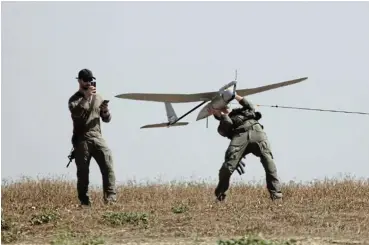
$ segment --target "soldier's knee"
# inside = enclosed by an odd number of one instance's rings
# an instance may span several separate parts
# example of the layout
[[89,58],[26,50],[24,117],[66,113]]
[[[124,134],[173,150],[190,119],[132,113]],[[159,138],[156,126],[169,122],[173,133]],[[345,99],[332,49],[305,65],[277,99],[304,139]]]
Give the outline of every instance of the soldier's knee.
[[113,158],[111,154],[110,153],[106,153],[104,156],[104,158],[105,164],[108,169],[111,169],[113,165]]
[[238,151],[239,152],[241,148],[242,147],[234,145],[230,145],[227,149],[225,153],[225,156],[224,157],[226,161],[229,160],[235,159],[237,155]]
[[78,171],[77,169],[77,179],[79,184],[84,185],[88,185],[89,181],[89,173],[86,171]]
[[107,161],[112,162],[113,160],[113,156],[112,152],[110,148],[106,147],[107,148],[102,149],[102,151],[107,160]]
[[103,149],[102,149],[96,154],[96,158],[98,158],[99,163],[103,164],[103,166],[110,169],[111,167],[112,169],[113,162],[113,158],[111,150],[107,148]]
[[236,170],[238,162],[237,160],[227,160],[229,161],[225,161],[222,165],[219,171],[221,173],[225,173],[231,175],[232,175],[232,173]]
[[267,163],[270,162],[274,164],[274,158],[272,153],[270,152],[262,152],[260,158],[262,161]]
[[275,173],[277,171],[275,163],[272,157],[270,156],[272,155],[267,154],[266,155],[262,155],[261,157],[261,161],[263,165],[264,165],[267,172],[270,173]]
[[271,148],[270,144],[267,139],[263,141],[257,143],[259,148],[260,152],[259,151],[260,156],[268,159],[274,159],[274,158]]

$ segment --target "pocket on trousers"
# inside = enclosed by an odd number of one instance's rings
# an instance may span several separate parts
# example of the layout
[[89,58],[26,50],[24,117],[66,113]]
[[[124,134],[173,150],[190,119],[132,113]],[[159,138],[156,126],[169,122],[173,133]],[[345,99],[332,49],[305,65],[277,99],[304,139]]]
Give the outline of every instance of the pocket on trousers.
[[272,159],[274,158],[272,153],[270,144],[268,140],[265,140],[258,143],[258,144],[260,148],[260,151],[262,155],[270,155]]
[[227,150],[225,156],[225,160],[235,160],[238,153],[240,151],[242,147],[240,146],[230,145]]
[[247,144],[248,142],[248,132],[243,132],[245,133],[241,133],[234,135],[230,143],[231,146],[243,146]]

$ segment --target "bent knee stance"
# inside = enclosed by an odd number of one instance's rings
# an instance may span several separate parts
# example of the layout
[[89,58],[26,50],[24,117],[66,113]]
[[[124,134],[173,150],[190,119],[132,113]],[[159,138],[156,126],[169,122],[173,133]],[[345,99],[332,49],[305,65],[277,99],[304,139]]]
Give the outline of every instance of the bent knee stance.
[[230,177],[237,167],[237,166],[243,155],[243,152],[245,147],[243,146],[234,145],[230,145],[226,151],[225,155],[225,159],[220,169],[219,170],[219,181],[217,186],[215,190],[215,194],[217,197],[221,194],[226,192],[228,190],[230,183]]

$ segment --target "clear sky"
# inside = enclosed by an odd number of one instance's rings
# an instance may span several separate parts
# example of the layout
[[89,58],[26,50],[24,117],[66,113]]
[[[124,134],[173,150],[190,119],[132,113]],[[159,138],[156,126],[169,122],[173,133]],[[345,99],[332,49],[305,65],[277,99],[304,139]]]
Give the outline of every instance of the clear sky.
[[[74,162],[66,169],[71,144],[72,124],[67,104],[69,97],[79,88],[75,78],[81,68],[90,68],[96,76],[98,92],[111,101],[110,107],[113,118],[110,124],[103,124],[103,135],[113,152],[117,184],[133,179],[140,181],[161,179],[166,180],[216,179],[229,141],[216,133],[217,122],[210,117],[208,129],[205,121],[195,121],[199,109],[184,119],[191,123],[184,127],[141,130],[141,125],[166,121],[164,103],[123,100],[113,97],[118,94],[132,92],[181,93],[197,93],[217,90],[234,78],[234,70],[238,69],[238,88],[255,87],[305,76],[310,78],[299,84],[250,96],[253,103],[361,111],[369,111],[369,25],[368,2],[294,2],[155,2],[2,2],[2,78],[2,178],[17,178],[22,175],[33,177],[62,176],[75,180],[76,170]],[[348,173],[357,177],[369,177],[369,116],[268,108],[259,108],[263,114],[262,121],[271,143],[281,181],[306,181]],[[247,156],[246,174],[239,178],[237,172],[232,180],[253,181],[264,181],[264,171],[257,157]],[[96,162],[91,160],[90,177],[91,184],[101,184],[101,175]],[[178,116],[199,104],[173,104]]]

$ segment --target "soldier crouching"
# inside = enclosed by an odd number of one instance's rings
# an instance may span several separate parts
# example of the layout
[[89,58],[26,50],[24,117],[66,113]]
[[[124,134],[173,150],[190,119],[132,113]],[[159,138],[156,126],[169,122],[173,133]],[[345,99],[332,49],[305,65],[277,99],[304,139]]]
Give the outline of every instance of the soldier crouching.
[[231,141],[225,153],[225,160],[219,171],[219,181],[214,193],[219,201],[221,201],[226,197],[225,193],[229,188],[230,182],[230,178],[233,173],[240,165],[241,161],[247,154],[251,153],[258,157],[264,168],[266,176],[267,189],[268,189],[271,199],[273,200],[282,198],[282,193],[276,167],[271,150],[270,144],[261,124],[257,121],[262,117],[260,113],[255,111],[254,106],[247,99],[236,94],[235,98],[240,104],[242,108],[233,109],[229,114],[227,110],[219,111],[213,111],[214,117],[220,121],[217,131],[221,135],[230,139]]

